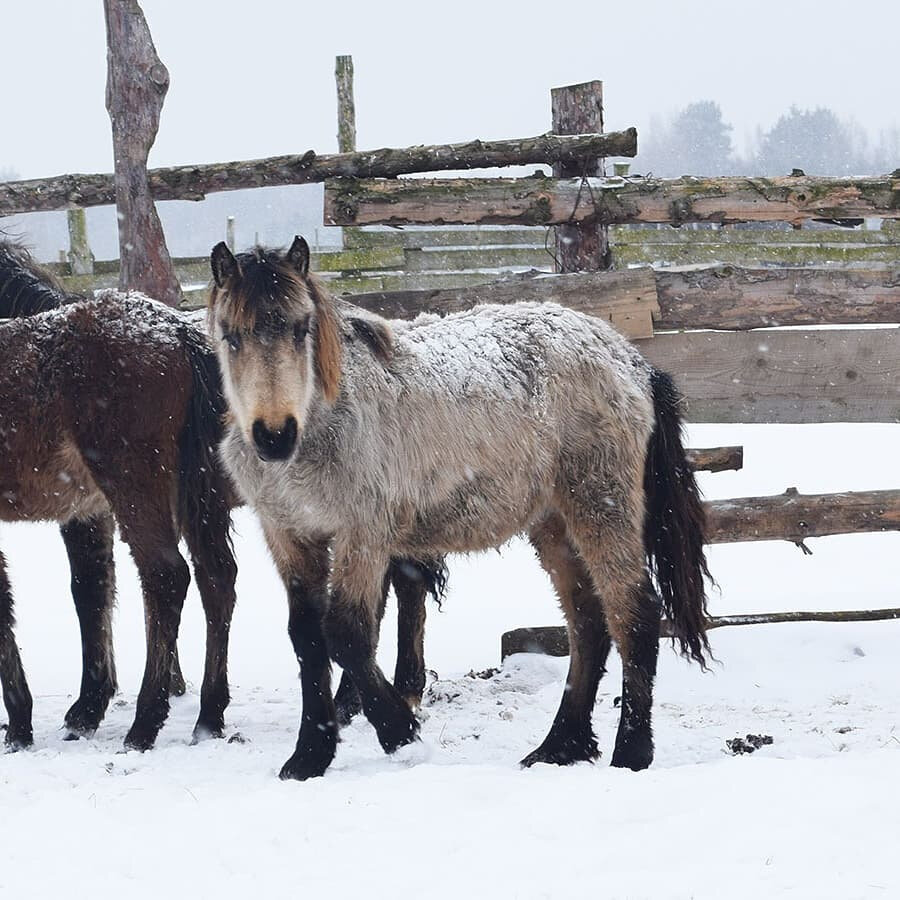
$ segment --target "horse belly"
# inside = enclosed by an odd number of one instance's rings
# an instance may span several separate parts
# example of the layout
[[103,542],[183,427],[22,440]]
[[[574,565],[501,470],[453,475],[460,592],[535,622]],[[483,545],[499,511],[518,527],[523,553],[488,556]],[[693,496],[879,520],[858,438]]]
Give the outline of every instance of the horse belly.
[[109,505],[104,495],[95,482],[80,453],[71,442],[67,441],[52,451],[35,455],[20,454],[14,471],[5,470],[0,477],[0,519],[7,521],[68,521],[74,518],[85,519],[108,513]]
[[[546,491],[540,482],[517,485],[497,483],[475,475],[441,501],[430,504],[412,514],[408,519],[409,525],[400,538],[401,550],[409,555],[438,555],[453,552],[474,552],[499,546],[526,529],[546,505]],[[520,490],[509,490],[516,486]]]

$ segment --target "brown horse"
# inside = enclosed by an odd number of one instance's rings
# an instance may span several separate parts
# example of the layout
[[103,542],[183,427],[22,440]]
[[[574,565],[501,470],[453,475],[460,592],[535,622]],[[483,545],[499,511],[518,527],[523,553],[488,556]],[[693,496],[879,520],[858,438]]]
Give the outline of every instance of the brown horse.
[[210,331],[217,340],[224,389],[232,417],[219,453],[239,492],[257,513],[288,594],[291,638],[301,663],[303,712],[296,750],[282,768],[282,777],[302,779],[324,773],[336,750],[328,656],[350,672],[362,698],[363,709],[387,753],[417,738],[418,722],[374,660],[381,587],[391,556],[426,559],[498,546],[519,532],[528,534],[559,595],[569,629],[570,669],[559,711],[544,742],[522,761],[566,764],[598,756],[590,720],[611,634],[623,659],[622,711],[611,764],[641,770],[653,760],[651,713],[661,614],[665,610],[683,652],[703,664],[705,656],[704,514],[681,438],[680,400],[669,375],[656,371],[607,323],[549,303],[486,306],[446,317],[396,324],[333,300],[309,272],[309,247],[301,237],[285,252],[261,248],[235,257],[223,242],[214,248],[211,260],[215,284],[209,300]]
[[[21,363],[0,375],[0,432],[6,443],[0,463],[0,521],[47,519],[59,521],[71,568],[71,587],[81,631],[83,668],[80,695],[64,718],[69,738],[94,733],[117,687],[110,621],[116,591],[113,558],[114,514],[137,562],[146,599],[148,658],[135,723],[126,740],[129,747],[149,748],[168,712],[167,695],[185,692],[174,641],[189,576],[176,546],[179,535],[186,536],[207,618],[207,660],[195,737],[222,735],[228,700],[227,641],[234,600],[235,564],[229,542],[230,510],[238,500],[212,451],[221,437],[222,396],[216,359],[206,348],[204,334],[179,315],[144,298],[105,292],[96,302],[68,293],[18,245],[0,240],[0,320],[36,316],[34,320],[0,323],[1,358]],[[383,588],[382,611],[390,581],[398,599],[398,653],[394,684],[411,705],[420,702],[425,681],[423,642],[426,592],[438,598],[446,580],[442,564],[394,560]],[[31,744],[31,700],[13,637],[12,594],[0,554],[0,678],[10,719],[5,741],[12,748]],[[346,723],[359,708],[359,696],[346,675],[337,694],[339,723]]]
[[[60,522],[71,566],[73,594],[82,635],[83,673],[80,694],[64,719],[70,736],[90,734],[97,728],[117,687],[111,639],[111,615],[115,591],[112,557],[113,515],[137,565],[144,596],[148,654],[134,722],[125,739],[128,747],[149,749],[167,716],[180,614],[191,575],[177,545],[183,535],[191,554],[207,622],[207,653],[195,736],[221,735],[228,701],[227,652],[236,570],[229,539],[231,492],[214,455],[223,411],[217,366],[201,332],[173,311],[140,295],[109,291],[92,301],[69,296],[16,245],[3,241],[0,245],[0,316],[18,316],[0,324],[0,437],[0,521],[48,520]],[[5,743],[14,748],[32,744],[32,701],[14,638],[13,602],[4,562],[0,556],[0,678],[9,719]]]

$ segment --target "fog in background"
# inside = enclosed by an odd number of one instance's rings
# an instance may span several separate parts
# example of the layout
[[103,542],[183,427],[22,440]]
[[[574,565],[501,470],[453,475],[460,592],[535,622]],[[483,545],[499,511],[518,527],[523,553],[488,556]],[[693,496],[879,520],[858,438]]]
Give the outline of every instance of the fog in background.
[[[600,77],[605,83],[606,126],[610,130],[638,126],[640,153],[631,170],[659,175],[740,173],[787,174],[796,166],[817,174],[882,173],[900,166],[895,42],[900,30],[900,4],[879,0],[737,4],[697,2],[570,3],[565,5],[456,2],[451,6],[404,2],[313,4],[259,0],[249,5],[210,0],[141,0],[159,53],[172,78],[150,164],[156,166],[336,150],[334,55],[351,52],[355,65],[358,144],[360,148],[534,135],[550,128],[549,88]],[[4,110],[0,147],[0,178],[32,178],[70,172],[112,171],[111,137],[104,101],[106,70],[104,25],[101,0],[35,0],[27,5],[5,0],[2,11]],[[214,195],[203,204],[159,204],[171,251],[177,255],[198,255],[223,233],[225,216],[237,216],[237,243],[283,242],[296,230],[325,245],[339,239],[322,228],[320,186]],[[45,259],[67,245],[64,215],[39,214],[0,221],[0,227],[23,235]],[[89,234],[97,258],[117,256],[113,209],[89,210]]]

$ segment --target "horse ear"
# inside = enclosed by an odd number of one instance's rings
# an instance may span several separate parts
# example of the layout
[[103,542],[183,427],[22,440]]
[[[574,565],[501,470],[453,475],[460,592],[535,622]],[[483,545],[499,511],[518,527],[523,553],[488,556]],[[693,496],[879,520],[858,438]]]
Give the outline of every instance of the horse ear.
[[319,291],[315,291],[314,298],[316,309],[315,355],[316,370],[326,401],[332,405],[339,395],[341,374],[341,334],[336,311],[332,300]]
[[240,265],[224,241],[219,243],[212,249],[210,260],[214,283],[220,289],[225,287],[229,280],[241,277]]
[[305,276],[309,273],[310,253],[309,245],[306,240],[300,236],[295,236],[287,255],[287,259],[299,273],[301,276]]

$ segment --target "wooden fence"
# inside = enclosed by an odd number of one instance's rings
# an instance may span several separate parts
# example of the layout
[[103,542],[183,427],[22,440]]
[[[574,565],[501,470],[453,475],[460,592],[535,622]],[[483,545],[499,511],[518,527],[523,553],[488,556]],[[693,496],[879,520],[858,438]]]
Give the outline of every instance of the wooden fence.
[[[782,178],[697,178],[661,179],[604,175],[599,154],[633,155],[637,146],[633,128],[615,135],[602,135],[602,89],[594,82],[553,91],[554,134],[514,141],[359,152],[344,144],[336,157],[304,156],[150,171],[149,186],[155,198],[197,199],[210,191],[276,183],[325,182],[324,221],[344,228],[344,249],[315,256],[314,265],[338,292],[351,292],[359,305],[393,316],[410,317],[423,310],[447,312],[487,301],[554,300],[608,319],[634,339],[651,362],[674,373],[686,395],[690,421],[759,423],[900,422],[900,275],[897,266],[900,172],[877,178],[814,178],[798,173]],[[900,529],[900,491],[725,500],[711,506],[715,541],[785,540],[801,544],[807,536]],[[0,213],[111,202],[111,176],[66,176],[46,181],[0,185]],[[398,174],[524,163],[553,163],[555,177],[403,179]],[[184,283],[203,283],[207,280],[206,260],[175,260]],[[91,276],[75,274],[75,241],[66,278],[101,280],[114,272],[97,263]],[[773,222],[779,226],[765,231],[731,226]],[[696,466],[720,456],[726,448],[714,448],[709,458],[698,455]],[[686,263],[701,265],[631,267],[635,263]],[[598,134],[567,135],[583,123]]]

